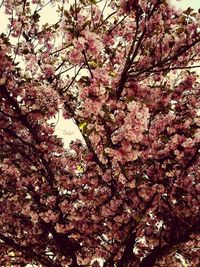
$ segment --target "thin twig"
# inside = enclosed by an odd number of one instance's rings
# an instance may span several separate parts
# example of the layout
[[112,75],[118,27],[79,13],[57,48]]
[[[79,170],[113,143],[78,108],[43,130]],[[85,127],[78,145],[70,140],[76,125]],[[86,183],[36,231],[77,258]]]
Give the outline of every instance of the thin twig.
[[84,65],[85,67],[85,63],[83,63],[80,67],[75,76],[74,76],[72,80],[69,84],[70,85],[68,85],[65,87],[61,88],[61,90],[59,90],[63,93],[65,93],[70,87],[74,82],[82,68],[83,68]]
[[83,50],[82,52],[84,56],[85,62],[85,63],[87,66],[91,76],[91,78],[93,78],[93,74],[89,65],[88,62],[85,51]]

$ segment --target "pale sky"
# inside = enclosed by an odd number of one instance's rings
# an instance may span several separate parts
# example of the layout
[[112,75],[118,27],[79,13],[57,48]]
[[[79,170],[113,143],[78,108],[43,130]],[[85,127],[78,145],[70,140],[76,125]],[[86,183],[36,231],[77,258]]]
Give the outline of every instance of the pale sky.
[[177,7],[184,10],[188,8],[189,7],[190,7],[197,10],[200,8],[200,0],[171,0],[171,3]]

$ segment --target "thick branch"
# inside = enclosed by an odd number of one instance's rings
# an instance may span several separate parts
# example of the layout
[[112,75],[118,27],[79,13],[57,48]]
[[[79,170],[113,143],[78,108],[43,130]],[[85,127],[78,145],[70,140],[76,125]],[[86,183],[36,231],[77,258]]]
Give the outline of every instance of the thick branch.
[[[137,16],[136,14],[136,32],[133,41],[129,50],[127,58],[125,63],[124,68],[122,72],[120,81],[119,82],[118,87],[116,91],[116,99],[119,100],[124,89],[124,87],[127,81],[128,75],[128,73],[133,64],[134,60],[137,55],[139,49],[146,33],[147,27],[146,29],[146,24],[145,26],[143,30],[143,31],[139,37],[139,38],[136,44],[136,41],[139,29],[139,24],[140,16]],[[157,2],[152,9],[148,16],[148,20],[150,20],[150,19],[161,3],[161,1],[159,0]],[[134,48],[135,46],[135,50]]]
[[[28,119],[27,116],[22,114],[20,107],[17,101],[11,96],[7,90],[6,86],[4,86],[0,85],[0,91],[13,108],[15,108],[16,113],[19,115],[19,119],[23,126],[28,129],[35,143],[35,144],[39,144],[40,142],[38,138],[37,131],[31,124]],[[60,250],[63,255],[71,256],[73,261],[72,266],[74,267],[78,266],[77,264],[75,251],[76,251],[74,244],[70,241],[67,235],[61,235],[57,234],[52,226],[50,226],[45,223],[43,223],[53,235],[57,246]],[[45,155],[38,150],[34,145],[28,144],[32,146],[33,146],[38,155],[38,157],[42,163],[44,168],[43,170],[44,172],[43,176],[44,175],[47,181],[55,195],[56,195],[57,199],[55,206],[57,210],[57,211],[60,215],[60,219],[62,220],[62,213],[59,206],[59,202],[60,198],[58,190],[54,183],[55,183],[54,173],[53,172],[50,166],[48,161],[45,159]],[[70,249],[66,248],[65,244],[67,243],[70,248]],[[15,138],[19,139],[18,136],[13,133]],[[38,200],[37,204],[39,205],[41,204],[39,200]],[[58,243],[63,239],[62,244]]]
[[187,229],[179,235],[178,236],[179,237],[177,240],[177,237],[176,233],[172,234],[171,239],[171,241],[167,244],[161,247],[160,246],[156,246],[150,253],[148,256],[143,259],[139,266],[140,267],[153,267],[155,264],[157,260],[158,260],[169,253],[170,251],[171,250],[178,245],[185,243],[190,240],[191,233],[192,234],[199,234],[200,230],[200,229],[199,225],[195,225],[189,229]]
[[[186,67],[188,66],[183,67],[179,66],[180,67],[170,67],[170,65],[167,66],[169,67],[162,67],[166,64],[171,64],[172,61],[175,60],[197,44],[200,43],[200,38],[198,39],[197,39],[189,45],[187,45],[178,51],[172,56],[161,61],[160,61],[152,66],[149,67],[145,69],[136,70],[130,69],[129,73],[127,74],[128,76],[128,78],[132,79],[144,73],[151,73],[163,71],[167,70],[182,69],[192,68],[193,66]],[[200,67],[198,66],[196,66],[196,67]],[[158,68],[161,67],[160,69]],[[159,69],[154,69],[157,68]],[[194,67],[195,69],[195,65]]]
[[40,263],[45,267],[60,267],[62,266],[58,264],[54,264],[53,262],[46,258],[35,252],[30,248],[26,246],[22,246],[18,244],[10,238],[0,233],[0,238],[5,244],[22,253],[28,257],[31,261],[34,260]]

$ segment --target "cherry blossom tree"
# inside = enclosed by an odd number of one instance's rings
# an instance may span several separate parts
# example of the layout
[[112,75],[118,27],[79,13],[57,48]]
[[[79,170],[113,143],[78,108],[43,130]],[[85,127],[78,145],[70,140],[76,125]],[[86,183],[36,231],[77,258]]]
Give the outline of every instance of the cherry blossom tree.
[[[200,140],[200,84],[197,69],[200,56],[200,14],[189,8],[183,12],[175,10],[166,0],[95,0],[54,1],[32,0],[3,0],[0,7],[8,18],[8,32],[0,34],[0,223],[0,266],[40,266],[55,267],[68,266],[72,267],[85,266],[124,267],[199,266],[200,228],[199,214]],[[78,140],[73,141],[68,149],[64,148],[62,139],[54,135],[54,125],[48,122],[61,110],[65,119],[72,119],[81,131],[84,141]],[[41,24],[41,12],[49,4],[59,20],[53,24]]]

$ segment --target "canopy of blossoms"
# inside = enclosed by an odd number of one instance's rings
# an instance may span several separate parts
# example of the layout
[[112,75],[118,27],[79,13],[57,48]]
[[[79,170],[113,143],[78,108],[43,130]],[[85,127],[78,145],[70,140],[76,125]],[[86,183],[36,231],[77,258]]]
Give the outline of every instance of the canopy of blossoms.
[[[183,12],[175,10],[167,0],[77,0],[73,1],[5,0],[1,2],[1,8],[8,18],[8,32],[0,34],[0,266],[19,266],[76,267],[80,266],[129,267],[160,267],[199,266],[200,228],[199,214],[200,140],[200,87],[199,76],[193,69],[198,66],[200,55],[200,14],[189,8]],[[77,140],[71,143],[69,149],[64,148],[62,139],[54,135],[54,126],[48,122],[62,109],[65,119],[71,118],[81,131],[84,141]],[[46,5],[52,5],[58,18],[57,23],[40,25],[40,13]]]

